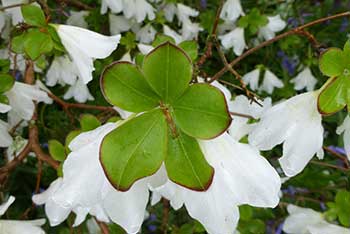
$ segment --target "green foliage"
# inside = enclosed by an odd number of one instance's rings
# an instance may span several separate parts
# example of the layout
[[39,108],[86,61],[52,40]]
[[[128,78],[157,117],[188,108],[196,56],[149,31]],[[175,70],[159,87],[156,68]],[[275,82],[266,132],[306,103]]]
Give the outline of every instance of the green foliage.
[[325,214],[328,219],[332,221],[338,218],[339,221],[341,225],[348,227],[350,227],[350,208],[349,210],[350,204],[350,191],[341,190],[337,192],[334,202],[328,202],[327,205],[329,208]]
[[[204,84],[189,85],[192,74],[192,67],[189,59],[183,50],[167,41],[167,37],[158,36],[158,41],[166,41],[151,52],[145,57],[142,72],[134,65],[124,62],[117,62],[110,65],[105,71],[101,78],[102,90],[106,98],[109,102],[126,110],[137,113],[149,111],[124,123],[105,137],[101,149],[101,161],[104,166],[107,176],[113,185],[120,190],[126,190],[138,179],[154,174],[164,160],[169,177],[174,182],[195,190],[206,190],[210,186],[214,172],[213,168],[207,163],[195,138],[209,139],[218,135],[227,129],[231,121],[224,96],[219,90],[212,86]],[[182,45],[190,51],[197,48],[190,42]],[[151,161],[147,155],[154,155]],[[147,149],[143,142],[148,142]],[[162,149],[163,141],[166,145]]]
[[21,7],[21,11],[25,22],[26,23],[33,26],[41,27],[45,27],[47,24],[44,13],[39,7],[32,5],[24,5]]
[[52,157],[56,160],[61,162],[65,160],[66,157],[65,148],[59,141],[55,140],[50,140],[48,143],[49,152]]
[[53,48],[53,42],[49,34],[45,32],[43,32],[39,29],[32,29],[26,34],[25,35],[23,49],[24,47],[24,52],[33,60],[34,60],[38,59],[40,55],[50,52]]
[[131,32],[127,32],[125,35],[125,36],[122,37],[120,41],[120,44],[125,46],[126,50],[128,51],[133,49],[136,48],[137,45],[135,41],[136,39],[136,38],[135,34]]
[[84,132],[92,130],[100,126],[101,126],[101,122],[93,115],[89,114],[85,114],[81,116],[80,122],[81,130]]
[[260,27],[265,26],[268,22],[268,21],[267,17],[261,14],[259,10],[260,9],[254,8],[248,14],[240,18],[238,22],[238,26],[243,28],[247,28],[250,32],[252,34],[253,34],[257,33]]
[[13,86],[15,81],[13,77],[7,74],[1,74],[0,72],[0,93],[3,93],[10,90]]

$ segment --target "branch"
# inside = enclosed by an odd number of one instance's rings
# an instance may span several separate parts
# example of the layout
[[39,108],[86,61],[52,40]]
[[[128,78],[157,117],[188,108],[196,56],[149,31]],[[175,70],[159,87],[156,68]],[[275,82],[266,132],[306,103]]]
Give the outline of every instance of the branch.
[[[282,39],[287,37],[291,35],[298,35],[307,36],[308,40],[312,39],[308,36],[310,35],[305,34],[306,31],[304,29],[327,21],[339,18],[345,17],[349,17],[350,15],[350,11],[346,11],[348,12],[345,12],[330,16],[319,19],[303,25],[290,30],[275,37],[269,40],[264,42],[259,45],[248,50],[244,53],[229,63],[229,66],[232,67],[251,54],[257,51],[262,48]],[[213,76],[209,82],[210,83],[220,78],[224,73],[228,71],[228,67],[224,67],[218,72]]]

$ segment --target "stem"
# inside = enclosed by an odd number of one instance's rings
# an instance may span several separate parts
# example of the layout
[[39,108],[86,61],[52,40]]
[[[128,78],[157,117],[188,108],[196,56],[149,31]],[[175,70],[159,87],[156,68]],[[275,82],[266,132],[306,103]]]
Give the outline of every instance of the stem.
[[168,225],[169,217],[169,210],[170,206],[169,201],[163,198],[162,200],[163,206],[163,212],[162,223],[161,227],[163,234],[167,234]]
[[[305,33],[304,29],[324,22],[335,19],[345,17],[349,17],[350,15],[350,11],[346,11],[348,12],[345,12],[330,16],[319,19],[303,25],[290,30],[275,37],[269,40],[264,42],[259,45],[248,50],[244,53],[229,63],[229,66],[232,67],[251,54],[257,51],[262,48],[282,39],[287,37],[291,35],[301,35],[306,36]],[[220,78],[224,73],[228,71],[228,67],[224,67],[218,72],[213,76],[209,82],[210,83]],[[307,38],[308,37],[310,39],[308,34]]]

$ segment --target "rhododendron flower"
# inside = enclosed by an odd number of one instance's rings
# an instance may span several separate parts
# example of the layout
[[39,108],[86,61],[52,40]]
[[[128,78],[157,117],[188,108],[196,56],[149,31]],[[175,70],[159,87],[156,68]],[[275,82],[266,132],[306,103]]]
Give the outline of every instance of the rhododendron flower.
[[284,173],[288,176],[294,176],[302,171],[307,164],[315,154],[321,159],[323,156],[322,144],[323,146],[323,136],[322,117],[317,108],[317,100],[318,92],[308,92],[293,97],[274,106],[265,112],[262,116],[259,123],[249,135],[249,143],[261,150],[270,150],[277,145],[283,143],[283,156],[279,160]]
[[348,116],[346,116],[346,117],[341,125],[336,129],[336,133],[339,135],[343,133],[344,135],[343,134],[344,147],[348,158],[350,161],[350,117]]
[[288,205],[287,209],[289,214],[284,223],[283,227],[283,231],[289,234],[350,234],[350,230],[346,228],[333,224],[328,223],[324,220],[324,216],[320,213],[313,210],[309,208],[304,208],[293,205]]
[[116,123],[108,123],[92,131],[83,133],[78,136],[71,142],[69,146],[72,151],[68,156],[63,166],[63,178],[59,178],[51,184],[47,191],[41,194],[33,196],[33,201],[37,204],[45,204],[46,213],[52,226],[56,226],[65,220],[71,211],[75,212],[77,215],[74,225],[75,227],[84,221],[87,214],[91,214],[101,221],[107,222],[112,221],[120,225],[129,233],[134,233],[138,232],[143,222],[146,206],[148,202],[149,196],[148,186],[156,187],[165,182],[160,175],[162,171],[150,177],[138,181],[126,192],[122,192],[118,191],[111,185],[106,177],[99,160],[99,150],[102,140],[108,133],[116,128],[124,122],[121,121]]
[[234,48],[233,49],[234,53],[239,56],[240,55],[241,55],[246,47],[246,44],[244,36],[244,29],[239,27],[237,27],[229,33],[219,36],[219,38],[221,41],[222,46],[226,49]]
[[70,15],[67,20],[66,23],[69,25],[75,26],[83,28],[88,28],[88,25],[86,21],[85,20],[85,16],[86,18],[89,14],[89,11],[70,11]]
[[[8,220],[0,219],[0,233],[5,234],[20,234],[24,233],[29,234],[43,234],[45,233],[40,226],[44,225],[46,221],[44,220],[46,219],[40,219],[28,221],[10,220]],[[0,216],[4,214],[12,203],[15,201],[15,197],[11,196],[10,196],[7,202],[1,205],[0,206]]]
[[77,79],[75,83],[70,87],[69,88],[66,93],[65,93],[63,98],[67,100],[73,97],[77,102],[84,103],[88,101],[88,100],[93,102],[94,98],[91,94],[86,84],[85,84],[80,80],[82,79]]
[[265,91],[269,94],[272,94],[274,90],[274,88],[280,88],[284,87],[284,85],[282,81],[273,73],[270,70],[266,69],[264,76],[263,82],[262,84],[259,88],[260,91]]
[[63,25],[57,25],[56,29],[62,43],[78,69],[79,75],[83,82],[87,83],[92,80],[92,73],[95,69],[93,63],[93,59],[100,59],[108,57],[117,47],[121,36],[120,35],[110,36],[106,36],[81,28],[73,26]]
[[118,13],[122,11],[123,9],[123,0],[102,0],[101,7],[101,14],[103,14],[107,13],[108,8],[110,9],[112,13]]
[[78,73],[74,63],[70,60],[68,56],[62,56],[58,57],[55,57],[51,64],[51,65],[46,75],[46,85],[51,87],[56,85],[57,83],[63,86],[66,84],[72,85],[76,82],[78,75]]
[[236,21],[239,16],[243,16],[244,14],[240,1],[241,0],[227,0],[224,4],[221,11],[220,18],[224,19],[226,21]]
[[250,89],[254,91],[257,90],[258,90],[259,83],[260,69],[261,68],[257,68],[245,74],[242,78],[243,82],[247,85],[249,85]]
[[280,15],[278,15],[271,17],[267,17],[268,19],[268,24],[260,28],[259,31],[258,35],[266,40],[269,40],[275,37],[275,33],[278,32],[282,31],[286,26],[286,22],[281,19]]
[[307,91],[313,91],[317,83],[317,79],[315,78],[311,72],[310,68],[307,67],[303,69],[294,79],[290,80],[291,83],[294,83],[294,86],[295,90],[301,90],[305,88],[306,88]]
[[191,217],[198,220],[206,229],[208,233],[233,233],[238,223],[239,217],[238,205],[244,204],[248,204],[259,207],[275,207],[279,201],[279,192],[281,184],[280,177],[266,159],[259,155],[258,151],[247,144],[242,144],[236,141],[226,133],[214,139],[205,141],[201,140],[198,141],[207,161],[215,170],[213,181],[208,190],[204,192],[193,191],[169,181],[164,185],[154,189],[154,194],[152,200],[153,204],[160,200],[159,194],[169,200],[173,208],[177,210],[184,205]]
[[146,17],[150,20],[156,19],[155,18],[155,14],[154,12],[155,10],[150,3],[149,3],[145,0],[123,0],[123,12],[125,17],[131,19],[129,18],[133,18],[139,23],[143,22],[146,18]]
[[7,147],[11,145],[12,143],[12,138],[8,131],[9,129],[9,125],[5,122],[1,120],[0,121],[0,147]]
[[14,86],[9,91],[5,92],[5,94],[9,100],[9,103],[12,108],[10,112],[25,120],[30,120],[34,112],[35,106],[33,102],[34,101],[40,102],[44,102],[48,104],[52,104],[52,100],[48,97],[47,93],[39,89],[39,87],[18,82],[15,82]]

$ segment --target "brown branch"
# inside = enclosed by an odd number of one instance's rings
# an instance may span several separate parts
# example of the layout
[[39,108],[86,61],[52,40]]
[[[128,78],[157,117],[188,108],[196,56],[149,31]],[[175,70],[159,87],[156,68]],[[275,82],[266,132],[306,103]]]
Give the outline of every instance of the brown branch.
[[236,116],[245,118],[250,119],[256,120],[253,116],[249,115],[236,112],[231,112],[230,110],[230,114]]
[[[280,34],[273,38],[260,44],[259,45],[248,50],[238,57],[229,63],[229,67],[233,67],[242,60],[260,49],[273,43],[289,36],[294,35],[301,35],[306,36],[305,31],[304,29],[327,21],[339,18],[345,17],[349,17],[350,15],[350,11],[346,11],[348,12],[345,12],[330,16],[319,19],[303,25],[290,30],[284,33]],[[228,67],[224,67],[218,72],[213,76],[209,82],[213,82],[215,80],[219,79],[224,73],[228,71]],[[308,37],[307,35],[308,39],[311,39]]]
[[309,162],[316,165],[318,165],[331,168],[339,170],[345,172],[349,172],[350,170],[346,168],[345,168],[335,165],[323,162],[316,161],[313,160]]
[[210,35],[208,36],[206,44],[206,49],[202,56],[200,58],[197,63],[197,66],[199,66],[203,65],[206,61],[206,60],[212,56],[213,38],[215,38],[217,33],[217,29],[220,19],[220,15],[222,10],[223,4],[224,1],[222,0],[221,1],[217,10],[215,19],[213,27]]
[[108,226],[104,223],[99,221],[95,218],[95,220],[99,226],[101,230],[102,234],[109,234],[109,230]]
[[323,147],[323,149],[331,155],[332,155],[338,158],[342,161],[343,161],[346,167],[347,168],[348,168],[349,170],[350,166],[349,162],[347,158],[339,154],[333,150],[328,147]]

